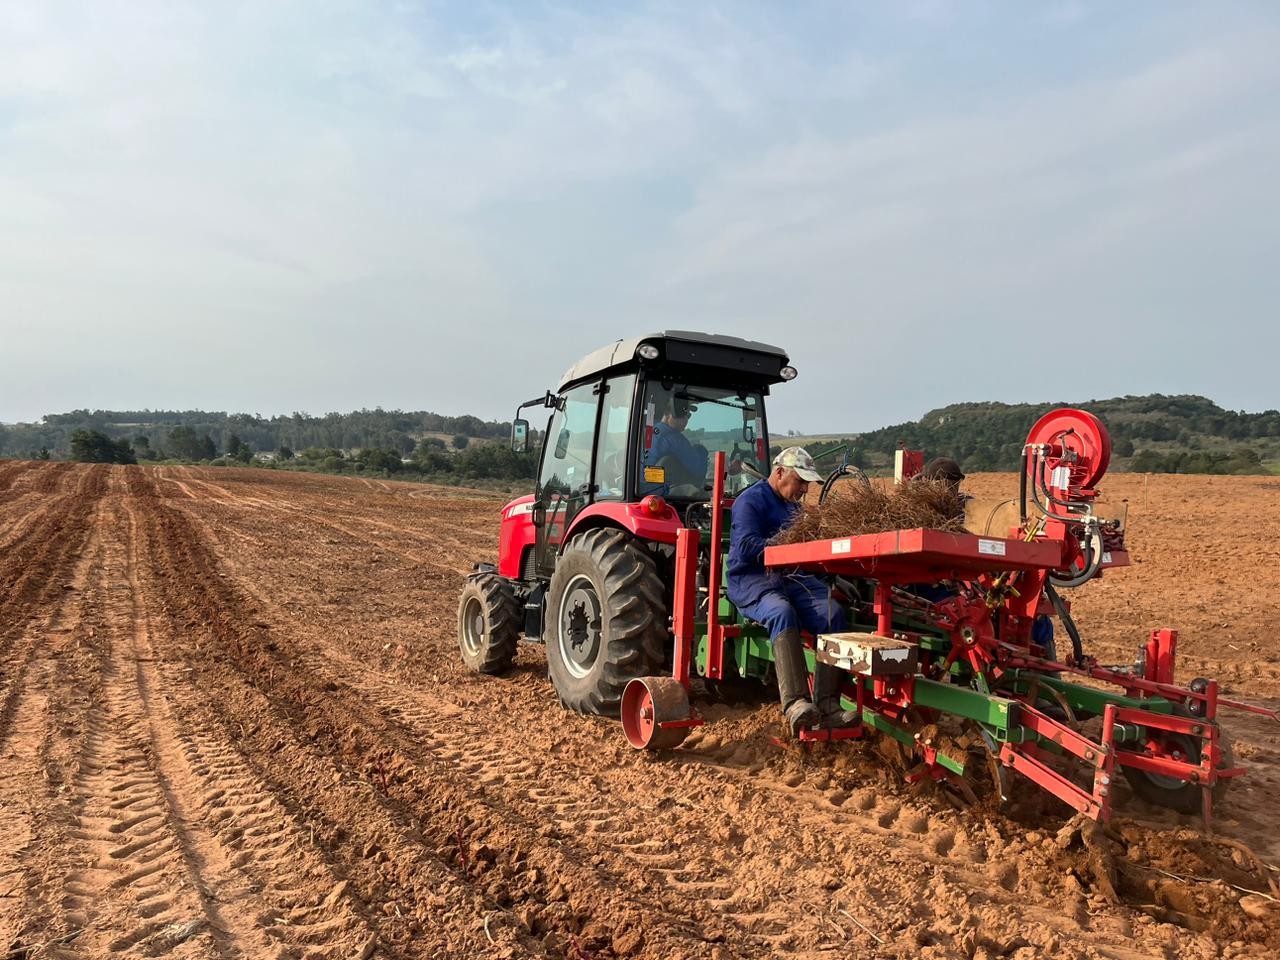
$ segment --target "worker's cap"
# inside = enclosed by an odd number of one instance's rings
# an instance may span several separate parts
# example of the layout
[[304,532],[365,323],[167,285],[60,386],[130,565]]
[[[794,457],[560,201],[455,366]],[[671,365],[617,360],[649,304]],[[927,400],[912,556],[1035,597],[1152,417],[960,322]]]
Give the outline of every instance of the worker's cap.
[[774,458],[773,465],[793,469],[801,479],[810,482],[821,482],[822,476],[816,471],[814,459],[804,448],[797,446],[792,446],[784,449]]
[[926,480],[946,481],[950,483],[957,484],[964,480],[965,475],[956,461],[950,458],[940,457],[927,462],[922,471],[921,477]]

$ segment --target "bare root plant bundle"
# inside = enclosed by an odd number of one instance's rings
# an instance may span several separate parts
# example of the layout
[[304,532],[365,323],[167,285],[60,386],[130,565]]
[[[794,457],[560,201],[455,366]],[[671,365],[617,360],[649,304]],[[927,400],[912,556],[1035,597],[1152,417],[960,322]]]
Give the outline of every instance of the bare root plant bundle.
[[951,532],[964,532],[964,499],[948,482],[915,480],[888,488],[875,484],[867,486],[852,482],[840,484],[823,503],[810,505],[776,535],[772,543],[783,544],[883,532],[902,529],[927,528]]

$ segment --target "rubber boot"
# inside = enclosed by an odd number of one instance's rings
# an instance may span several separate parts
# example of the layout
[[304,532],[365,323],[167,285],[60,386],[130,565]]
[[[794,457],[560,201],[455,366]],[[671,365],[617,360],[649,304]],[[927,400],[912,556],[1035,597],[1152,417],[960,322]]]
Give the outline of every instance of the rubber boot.
[[773,639],[773,649],[781,706],[793,737],[798,737],[800,730],[816,725],[819,720],[818,710],[809,698],[808,669],[804,655],[799,630],[792,629],[783,631]]
[[841,706],[840,687],[844,672],[833,665],[818,661],[815,668],[814,681],[814,697],[815,705],[820,715],[819,726],[823,729],[841,729],[856,726],[860,719],[856,710],[844,710]]

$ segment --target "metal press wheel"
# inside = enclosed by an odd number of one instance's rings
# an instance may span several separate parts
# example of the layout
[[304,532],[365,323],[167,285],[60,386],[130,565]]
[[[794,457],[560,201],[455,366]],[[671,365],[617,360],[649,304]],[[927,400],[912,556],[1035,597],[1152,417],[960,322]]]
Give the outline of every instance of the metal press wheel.
[[681,683],[672,677],[644,677],[631,680],[625,688],[621,704],[621,719],[628,742],[637,749],[656,750],[669,749],[680,745],[688,735],[690,727],[661,728],[663,722],[690,719],[691,709],[687,692]]

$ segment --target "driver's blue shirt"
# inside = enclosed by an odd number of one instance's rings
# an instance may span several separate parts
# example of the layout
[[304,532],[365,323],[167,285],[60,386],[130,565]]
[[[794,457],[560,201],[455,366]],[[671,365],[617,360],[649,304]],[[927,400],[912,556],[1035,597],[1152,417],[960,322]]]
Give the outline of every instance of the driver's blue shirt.
[[729,599],[739,608],[756,603],[769,589],[777,589],[782,581],[781,574],[767,570],[763,562],[764,550],[769,540],[802,509],[801,504],[782,500],[765,478],[753,484],[736,497],[732,510],[730,542],[727,564],[727,588]]
[[[708,452],[704,449],[693,445],[683,432],[660,422],[653,429],[652,443],[644,458],[644,466],[658,466],[664,457],[674,457],[683,468],[694,477],[703,478],[707,475]],[[664,482],[654,491],[664,495],[669,492],[669,484]]]

